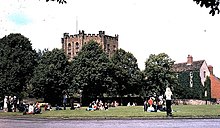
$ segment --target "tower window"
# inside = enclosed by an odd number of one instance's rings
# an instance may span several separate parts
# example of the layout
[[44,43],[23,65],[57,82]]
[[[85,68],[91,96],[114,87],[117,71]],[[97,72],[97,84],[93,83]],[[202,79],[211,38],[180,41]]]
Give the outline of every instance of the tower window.
[[114,50],[116,50],[116,46],[114,44],[113,46]]
[[79,44],[80,43],[76,42],[76,49],[79,49]]
[[71,45],[72,44],[68,43],[68,51],[71,50]]

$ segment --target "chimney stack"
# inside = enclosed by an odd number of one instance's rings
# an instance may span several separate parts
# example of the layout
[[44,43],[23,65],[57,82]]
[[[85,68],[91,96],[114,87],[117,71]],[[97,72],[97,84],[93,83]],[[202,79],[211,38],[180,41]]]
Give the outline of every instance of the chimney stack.
[[188,55],[187,60],[187,65],[192,65],[193,61],[193,57],[190,55]]
[[213,66],[209,65],[208,68],[211,75],[213,75]]

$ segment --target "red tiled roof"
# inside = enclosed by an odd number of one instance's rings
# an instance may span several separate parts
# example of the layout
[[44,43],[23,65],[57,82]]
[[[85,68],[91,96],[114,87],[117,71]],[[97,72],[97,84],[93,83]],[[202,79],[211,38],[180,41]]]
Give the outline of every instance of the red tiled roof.
[[215,98],[219,99],[220,97],[220,79],[218,79],[218,78],[211,74],[210,76],[211,84],[211,98]]

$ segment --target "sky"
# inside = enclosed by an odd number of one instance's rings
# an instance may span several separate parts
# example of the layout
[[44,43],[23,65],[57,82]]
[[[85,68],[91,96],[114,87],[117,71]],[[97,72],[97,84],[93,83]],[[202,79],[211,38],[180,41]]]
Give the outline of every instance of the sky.
[[[119,37],[119,48],[121,48],[128,52],[131,52],[137,59],[139,67],[142,71],[145,67],[145,62],[150,54],[166,53],[173,60],[177,63],[186,62],[188,55],[192,55],[194,61],[199,60],[206,60],[207,65],[212,65],[214,74],[218,77],[220,77],[220,63],[219,52],[220,48],[218,46],[220,25],[220,15],[211,16],[209,13],[210,9],[201,8],[192,0],[66,0],[68,4],[59,4],[56,2],[46,2],[46,0],[0,0],[0,38],[11,33],[20,33],[30,39],[34,50],[47,48],[51,50],[54,48],[61,48],[61,39],[66,31],[72,35],[77,34],[79,30],[84,30],[85,33],[98,34],[98,31],[102,30],[108,35],[113,36],[118,33]],[[78,25],[76,25],[76,21],[78,21]]]

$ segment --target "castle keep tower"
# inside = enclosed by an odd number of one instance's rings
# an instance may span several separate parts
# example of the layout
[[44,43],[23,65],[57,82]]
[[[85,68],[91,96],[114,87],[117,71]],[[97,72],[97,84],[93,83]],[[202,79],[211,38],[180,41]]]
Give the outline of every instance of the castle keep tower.
[[115,35],[114,37],[106,35],[105,36],[105,31],[99,31],[99,33],[97,34],[85,34],[83,30],[78,32],[80,33],[79,34],[71,35],[68,34],[70,33],[64,33],[63,38],[61,38],[62,44],[62,48],[67,56],[69,60],[72,60],[74,56],[76,56],[81,49],[83,45],[87,44],[88,43],[92,40],[98,43],[107,54],[109,56],[111,56],[118,48],[118,35]]

